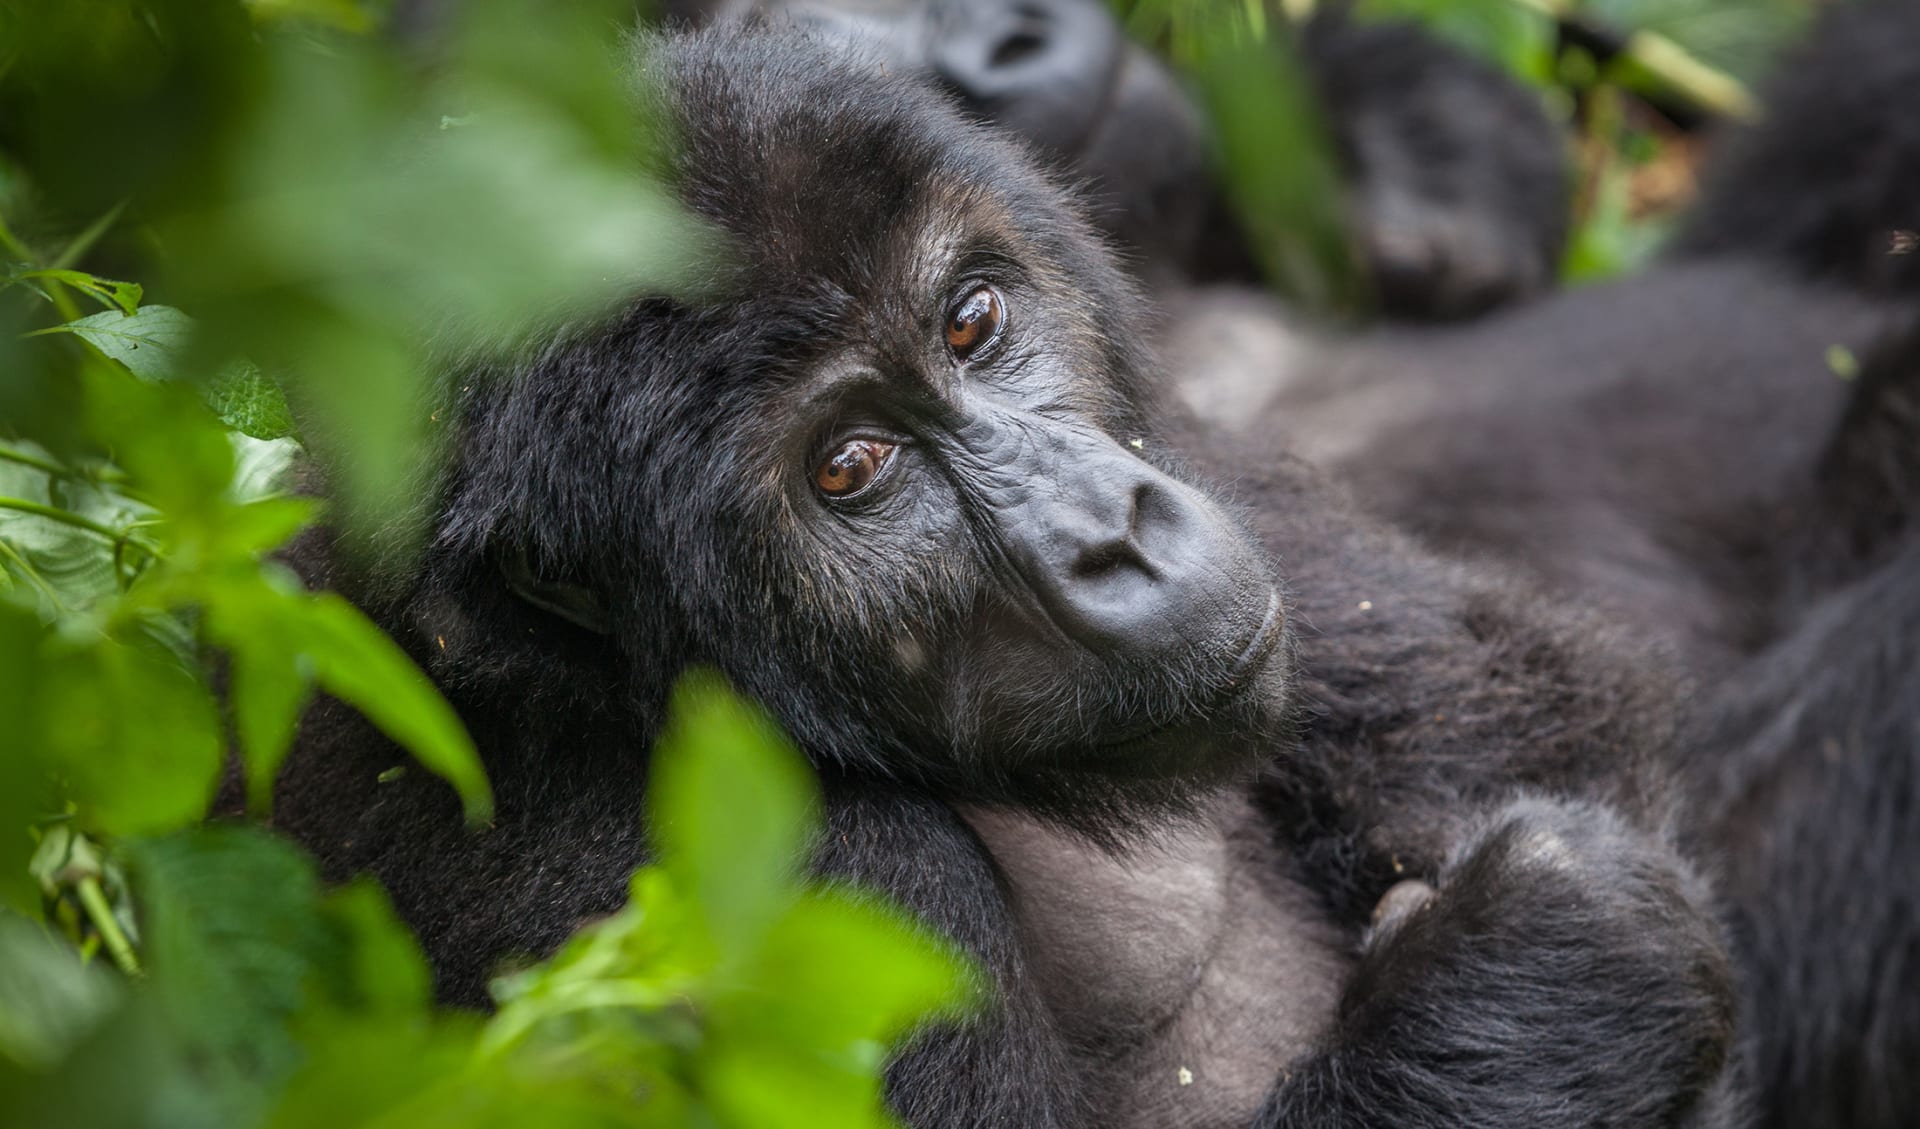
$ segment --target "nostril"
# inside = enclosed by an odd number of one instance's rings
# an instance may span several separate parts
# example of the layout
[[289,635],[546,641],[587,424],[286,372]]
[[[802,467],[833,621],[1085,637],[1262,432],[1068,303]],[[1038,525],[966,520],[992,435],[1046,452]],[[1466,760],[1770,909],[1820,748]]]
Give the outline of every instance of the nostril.
[[1138,542],[1144,517],[1148,510],[1154,506],[1156,492],[1151,484],[1143,481],[1134,488],[1129,500],[1129,510],[1127,520],[1127,536],[1130,541]]
[[1138,566],[1138,556],[1127,541],[1113,541],[1089,548],[1081,552],[1072,563],[1070,571],[1072,578],[1076,580],[1092,579],[1131,565]]
[[1036,32],[1029,30],[1018,30],[996,43],[989,57],[989,65],[996,68],[1013,66],[1041,53],[1046,47],[1046,39]]

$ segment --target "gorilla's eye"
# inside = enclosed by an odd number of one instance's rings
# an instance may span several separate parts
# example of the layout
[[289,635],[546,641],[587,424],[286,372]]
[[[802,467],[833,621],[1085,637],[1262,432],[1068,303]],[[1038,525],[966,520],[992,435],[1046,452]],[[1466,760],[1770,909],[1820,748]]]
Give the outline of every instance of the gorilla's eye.
[[826,458],[814,471],[814,483],[822,493],[831,498],[849,498],[865,490],[885,466],[896,450],[897,445],[877,440],[857,439],[846,442]]
[[992,287],[983,285],[972,290],[951,309],[945,329],[946,340],[955,361],[965,362],[980,349],[994,340],[1000,332],[1004,316],[1004,306],[999,292]]

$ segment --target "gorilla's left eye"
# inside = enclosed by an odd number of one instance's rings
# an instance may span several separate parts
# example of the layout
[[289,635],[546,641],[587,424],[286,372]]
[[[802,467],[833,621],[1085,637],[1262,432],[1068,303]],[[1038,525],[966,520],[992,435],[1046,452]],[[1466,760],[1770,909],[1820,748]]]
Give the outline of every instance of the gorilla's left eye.
[[946,342],[955,360],[964,363],[998,336],[1004,319],[1004,304],[1000,293],[991,286],[982,285],[971,291],[956,304],[949,313],[945,331]]
[[838,499],[849,498],[864,491],[884,468],[896,450],[896,445],[877,440],[857,439],[845,443],[829,455],[814,471],[815,486],[827,497]]

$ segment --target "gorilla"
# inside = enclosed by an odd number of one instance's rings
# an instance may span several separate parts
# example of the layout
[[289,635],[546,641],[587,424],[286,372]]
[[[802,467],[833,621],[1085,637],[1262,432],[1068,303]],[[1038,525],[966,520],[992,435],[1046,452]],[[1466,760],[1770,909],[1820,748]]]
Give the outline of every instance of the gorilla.
[[608,325],[563,330],[510,366],[452,369],[440,393],[450,458],[434,488],[429,550],[404,566],[346,567],[317,536],[296,552],[309,581],[345,590],[411,650],[467,720],[496,787],[496,826],[469,834],[446,786],[419,773],[380,782],[399,751],[337,702],[314,707],[279,789],[274,817],[338,875],[375,873],[428,948],[443,998],[473,1004],[502,956],[550,951],[581,923],[615,908],[648,849],[640,822],[647,749],[671,681],[687,663],[709,663],[774,711],[821,774],[827,810],[812,866],[886,893],[964,946],[992,978],[994,1005],[980,1018],[926,1032],[889,1067],[888,1100],[908,1125],[1729,1127],[1743,1123],[1733,979],[1712,889],[1680,843],[1681,702],[1661,661],[1563,600],[1547,599],[1501,570],[1442,557],[1357,510],[1339,485],[1297,458],[1189,422],[1156,395],[1169,384],[1144,344],[1154,315],[1071,195],[1021,146],[875,55],[794,31],[717,29],[645,41],[640,63],[682,145],[670,174],[690,209],[734,238],[699,299],[641,299]]
[[[1896,863],[1898,844],[1920,834],[1920,708],[1913,694],[1920,586],[1910,514],[1920,491],[1920,338],[1909,332],[1920,274],[1911,236],[1920,222],[1920,125],[1893,109],[1920,78],[1920,4],[1881,0],[1833,8],[1770,89],[1767,120],[1727,139],[1704,194],[1669,254],[1647,271],[1612,284],[1562,294],[1463,326],[1386,326],[1362,335],[1311,332],[1272,300],[1240,288],[1183,284],[1220,278],[1201,269],[1161,291],[1165,328],[1159,343],[1180,400],[1203,421],[1208,443],[1286,449],[1323,465],[1364,509],[1443,554],[1517,567],[1552,594],[1600,607],[1608,619],[1671,655],[1695,689],[1682,706],[1689,835],[1729,900],[1748,1028],[1744,1050],[1765,1124],[1784,1126],[1904,1126],[1920,1096],[1903,1065],[1920,1060],[1920,882]],[[1350,42],[1395,34],[1318,19],[1304,40],[1323,90],[1392,88],[1381,72],[1314,48],[1335,33]],[[1463,105],[1455,70],[1425,69],[1437,92],[1422,100],[1376,99],[1385,138],[1415,137],[1413,107]],[[1068,153],[1114,208],[1148,210],[1123,166]],[[1125,104],[1110,106],[1096,131],[1150,131],[1170,113],[1121,124]],[[1433,122],[1439,136],[1479,137],[1464,110]],[[1327,98],[1335,134],[1354,134],[1342,100]],[[982,108],[1013,129],[1027,128],[1004,102]],[[1489,169],[1497,130],[1473,156]],[[1123,217],[1105,222],[1123,236],[1140,224]]]

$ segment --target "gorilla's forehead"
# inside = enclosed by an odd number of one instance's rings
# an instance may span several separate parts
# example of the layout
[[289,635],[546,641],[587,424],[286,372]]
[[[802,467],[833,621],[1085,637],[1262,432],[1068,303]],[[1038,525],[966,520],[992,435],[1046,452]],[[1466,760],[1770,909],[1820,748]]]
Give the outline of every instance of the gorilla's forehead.
[[834,286],[865,299],[938,285],[954,261],[972,250],[1015,256],[1030,251],[1020,234],[1044,226],[1060,204],[1053,187],[1020,150],[995,133],[964,119],[946,100],[917,81],[887,72],[877,60],[840,41],[817,41],[795,31],[718,29],[658,40],[653,64],[666,78],[679,130],[678,172],[683,196],[694,210],[733,234],[750,283],[763,292],[780,278]]

